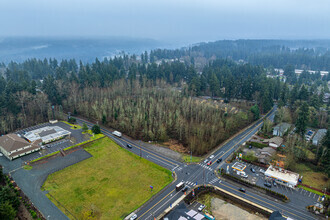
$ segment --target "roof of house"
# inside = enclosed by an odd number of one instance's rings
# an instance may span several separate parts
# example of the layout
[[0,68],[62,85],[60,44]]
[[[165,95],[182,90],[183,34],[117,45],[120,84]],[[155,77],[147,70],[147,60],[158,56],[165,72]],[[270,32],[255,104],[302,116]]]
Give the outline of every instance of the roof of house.
[[281,123],[274,127],[274,130],[281,130],[279,131],[284,132],[291,127],[291,124],[287,123]]
[[315,135],[314,134],[313,141],[318,141],[322,140],[322,138],[326,135],[327,129],[319,129]]
[[279,146],[280,145],[283,143],[283,138],[277,136],[269,139],[266,139],[262,142],[269,143],[274,143]]
[[256,150],[261,154],[267,153],[271,155],[272,155],[277,151],[275,150],[271,147],[265,147],[261,149]]
[[16,134],[6,134],[8,135],[1,136],[0,139],[0,146],[5,149],[8,153],[9,152],[20,149],[29,145],[31,144],[26,140],[21,137],[20,137]]

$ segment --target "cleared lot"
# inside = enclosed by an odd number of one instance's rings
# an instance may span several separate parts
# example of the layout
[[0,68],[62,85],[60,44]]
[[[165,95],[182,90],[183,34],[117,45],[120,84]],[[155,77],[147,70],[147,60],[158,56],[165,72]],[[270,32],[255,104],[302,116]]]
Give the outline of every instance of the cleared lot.
[[[95,142],[85,150],[94,156],[76,164],[50,175],[44,184],[44,188],[51,194],[47,196],[57,205],[59,204],[51,197],[53,197],[58,201],[78,219],[121,219],[137,208],[172,181],[171,172],[161,167],[135,155],[120,147],[108,138],[104,138]],[[58,206],[62,211],[70,216],[63,207]],[[149,186],[153,186],[153,191]]]

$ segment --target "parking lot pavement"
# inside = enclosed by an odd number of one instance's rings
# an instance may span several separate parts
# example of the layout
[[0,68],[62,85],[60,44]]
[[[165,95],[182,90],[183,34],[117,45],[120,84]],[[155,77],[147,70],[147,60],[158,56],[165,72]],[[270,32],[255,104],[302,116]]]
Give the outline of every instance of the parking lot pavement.
[[38,164],[34,165],[32,170],[18,169],[12,172],[12,176],[18,185],[29,198],[32,202],[46,217],[50,215],[50,219],[56,219],[60,220],[69,218],[53,204],[46,196],[46,192],[40,189],[49,174],[65,168],[88,158],[92,156],[89,153],[82,149],[81,149],[64,156],[66,157],[59,156],[48,160],[47,163]]
[[196,201],[194,201],[190,206],[189,204],[188,209],[191,209],[197,212],[198,212],[198,208],[199,208],[201,204],[202,206],[202,204]]
[[[244,178],[236,174],[232,171],[231,172],[235,175],[242,178],[243,179],[260,186],[265,188],[264,183],[267,182],[271,183],[272,187],[270,189],[279,193],[286,195],[290,200],[294,200],[296,202],[301,203],[302,206],[306,206],[311,205],[316,203],[319,197],[318,195],[305,190],[301,188],[291,188],[287,186],[278,183],[277,182],[275,186],[273,183],[273,180],[267,179],[265,178],[264,174],[260,172],[260,169],[265,169],[263,168],[252,164],[241,162],[247,166],[244,170],[244,171],[248,176],[248,178]],[[252,167],[255,171],[255,173],[254,174],[251,170]]]

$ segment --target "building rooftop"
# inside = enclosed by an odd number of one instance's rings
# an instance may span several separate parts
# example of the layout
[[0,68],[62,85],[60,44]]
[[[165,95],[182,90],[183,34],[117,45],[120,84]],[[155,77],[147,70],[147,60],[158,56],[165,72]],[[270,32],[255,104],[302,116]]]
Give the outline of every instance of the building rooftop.
[[278,179],[282,180],[286,182],[293,183],[297,183],[299,178],[299,174],[286,170],[282,168],[277,168],[272,166],[268,166],[270,167],[266,170],[265,175]]
[[2,147],[8,152],[14,151],[22,148],[31,144],[28,141],[21,137],[16,134],[6,134],[8,135],[1,136],[0,139],[0,146]]
[[276,136],[275,137],[268,139],[266,139],[262,142],[269,143],[273,143],[279,146],[280,145],[283,143],[283,138]]
[[30,141],[32,142],[33,141],[40,139],[43,141],[41,142],[49,142],[50,140],[57,139],[66,135],[70,135],[72,133],[58,126],[47,126],[38,129],[27,132],[24,136]]
[[315,135],[314,134],[313,141],[321,141],[326,134],[327,130],[328,129],[319,129]]
[[281,130],[279,131],[284,132],[291,127],[291,124],[287,123],[281,123],[274,127],[274,130]]
[[235,162],[232,166],[232,168],[237,170],[242,171],[246,168],[246,165],[243,164],[239,162]]

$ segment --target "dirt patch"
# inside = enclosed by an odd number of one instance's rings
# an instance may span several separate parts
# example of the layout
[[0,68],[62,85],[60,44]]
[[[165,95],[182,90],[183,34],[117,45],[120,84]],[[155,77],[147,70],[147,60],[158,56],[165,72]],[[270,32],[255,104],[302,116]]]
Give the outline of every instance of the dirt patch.
[[17,217],[20,220],[31,220],[33,219],[30,213],[27,209],[22,203],[19,207]]
[[163,143],[164,146],[167,147],[172,150],[180,153],[189,153],[189,150],[176,140],[171,139],[171,140],[168,141]]
[[247,211],[229,203],[218,198],[212,198],[211,200],[212,214],[215,218],[215,219],[228,220],[265,220],[268,219],[258,213],[250,213]]

